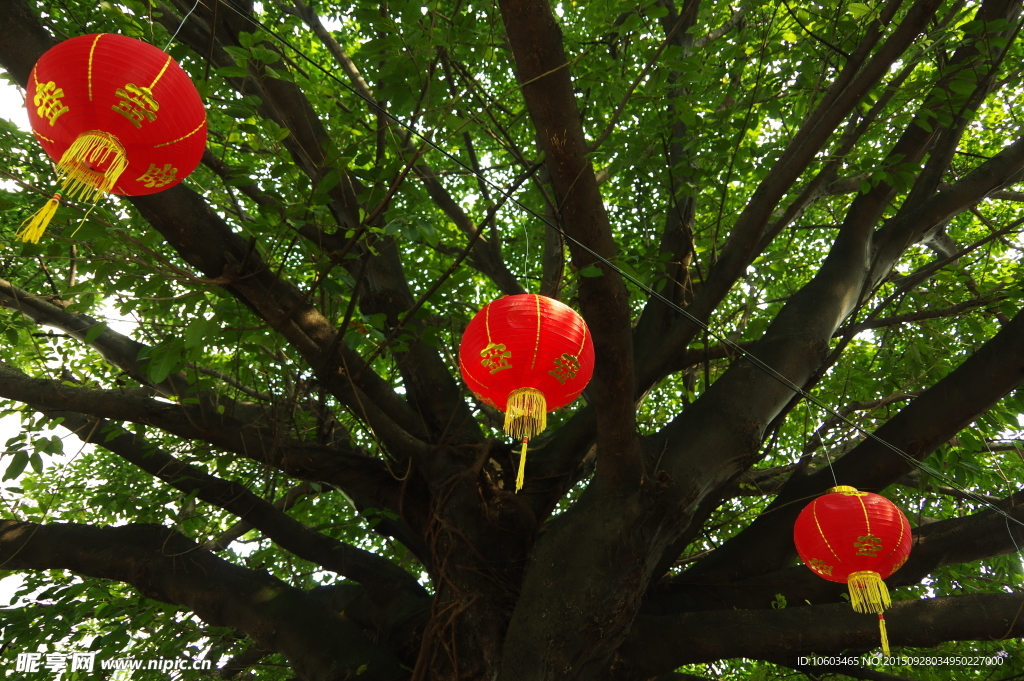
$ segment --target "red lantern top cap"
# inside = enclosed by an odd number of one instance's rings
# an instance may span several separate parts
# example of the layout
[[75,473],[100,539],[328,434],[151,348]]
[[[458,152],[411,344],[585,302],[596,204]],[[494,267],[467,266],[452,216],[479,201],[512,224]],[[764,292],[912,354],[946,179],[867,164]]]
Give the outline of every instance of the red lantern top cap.
[[843,485],[838,485],[826,490],[826,494],[835,493],[840,493],[848,495],[862,495],[867,494],[858,490],[855,487]]

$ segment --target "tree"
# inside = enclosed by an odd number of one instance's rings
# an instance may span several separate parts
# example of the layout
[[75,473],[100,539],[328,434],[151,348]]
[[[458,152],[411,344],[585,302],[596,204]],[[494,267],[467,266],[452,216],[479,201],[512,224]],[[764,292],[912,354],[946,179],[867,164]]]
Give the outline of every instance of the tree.
[[[60,38],[112,31],[165,45],[189,73],[206,101],[211,131],[202,166],[183,184],[152,196],[108,199],[90,213],[66,203],[40,245],[15,242],[16,226],[53,191],[47,161],[29,133],[3,126],[5,193],[0,261],[1,397],[23,430],[6,445],[0,568],[22,574],[36,601],[3,611],[6,653],[77,645],[105,656],[231,658],[220,677],[284,679],[636,679],[840,673],[861,678],[1004,678],[1023,671],[1020,564],[1024,354],[1021,218],[1021,6],[1007,0],[852,3],[569,2],[528,0],[361,3],[101,3],[1,0],[0,65],[23,88],[36,59]],[[528,291],[558,297],[583,313],[597,349],[596,374],[581,401],[556,415],[532,447],[523,491],[513,492],[517,448],[500,433],[500,416],[461,384],[455,359],[461,330],[488,299]],[[912,559],[890,580],[889,641],[905,654],[988,656],[979,666],[804,666],[799,656],[875,650],[878,623],[845,604],[842,586],[819,579],[796,561],[791,525],[804,503],[838,482],[886,494],[906,511],[915,529]],[[69,433],[94,446],[68,461],[55,458]],[[122,335],[103,318],[131,314],[138,331]]]

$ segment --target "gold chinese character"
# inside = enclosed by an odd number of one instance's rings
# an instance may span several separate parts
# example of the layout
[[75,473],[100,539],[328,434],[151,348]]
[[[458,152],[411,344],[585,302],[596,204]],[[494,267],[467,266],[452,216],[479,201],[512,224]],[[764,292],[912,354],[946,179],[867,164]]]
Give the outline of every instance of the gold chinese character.
[[150,88],[138,86],[129,82],[123,89],[119,88],[115,91],[115,95],[120,98],[120,102],[110,108],[115,111],[125,116],[136,128],[141,128],[142,121],[147,119],[151,122],[155,121],[157,117],[155,112],[159,109],[159,105],[154,99]]
[[135,180],[141,182],[148,188],[159,187],[163,187],[172,182],[175,181],[177,169],[172,167],[169,163],[164,165],[162,169],[151,163],[145,173]]
[[882,541],[877,537],[869,534],[865,536],[860,536],[854,545],[857,550],[857,555],[862,555],[875,557],[882,548]]
[[556,378],[563,386],[567,380],[575,377],[580,368],[579,362],[577,357],[564,352],[560,357],[554,360],[555,368],[548,372],[548,373]]
[[822,559],[814,558],[809,561],[809,567],[818,574],[825,575],[831,575],[833,571],[833,566],[828,565]]
[[512,355],[511,351],[507,351],[505,344],[497,344],[489,343],[480,353],[482,358],[481,363],[492,374],[502,370],[512,368],[510,360]]
[[64,95],[63,89],[57,87],[54,81],[50,81],[42,85],[37,84],[36,92],[33,98],[33,101],[37,108],[37,115],[48,120],[52,127],[61,114],[69,111],[69,107],[65,106],[60,100]]

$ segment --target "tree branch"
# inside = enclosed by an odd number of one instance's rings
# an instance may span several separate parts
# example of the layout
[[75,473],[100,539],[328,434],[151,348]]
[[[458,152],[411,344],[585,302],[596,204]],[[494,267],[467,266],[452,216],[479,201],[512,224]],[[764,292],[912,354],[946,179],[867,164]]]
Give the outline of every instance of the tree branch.
[[198,498],[244,519],[278,545],[297,556],[363,584],[383,603],[403,593],[422,598],[426,593],[416,579],[388,559],[329,537],[303,525],[238,483],[213,476],[189,464],[180,461],[143,438],[106,421],[97,421],[79,413],[63,411],[48,411],[47,416],[63,419],[63,425],[74,433],[84,442],[99,445],[167,484],[187,494],[195,493]]
[[[516,61],[517,76],[539,139],[565,228],[570,236],[608,260],[615,260],[616,251],[611,229],[587,150],[560,32],[547,0],[503,0],[500,4],[505,27]],[[628,295],[619,274],[602,267],[603,276],[583,278],[579,295],[581,308],[592,334],[598,359],[589,391],[599,413],[617,416],[598,420],[598,456],[603,463],[597,479],[634,489],[642,475],[632,407],[633,381],[631,325]],[[569,247],[575,267],[582,268],[595,263],[595,258],[571,241]]]
[[[804,125],[790,141],[764,180],[760,183],[730,231],[729,240],[688,310],[699,320],[706,321],[731,289],[737,279],[758,254],[757,246],[776,206],[799,178],[840,123],[854,109],[865,93],[887,73],[890,67],[906,50],[933,15],[939,3],[935,0],[918,0],[909,10],[900,24],[873,56],[869,53],[881,36],[881,24],[889,22],[901,2],[892,0],[885,6],[879,19],[872,22],[860,43],[813,113],[808,116]],[[650,353],[643,365],[638,367],[638,387],[645,389],[664,374],[664,368],[690,342],[699,328],[685,319],[679,319],[655,353]]]
[[[899,448],[913,458],[921,461],[1024,381],[1024,311],[1021,311],[993,337],[949,374],[924,392],[896,415],[875,431],[878,438]],[[834,484],[831,471],[823,469],[811,474],[793,475],[777,498],[754,522],[686,573],[686,578],[698,576],[725,582],[752,575],[764,574],[789,564],[796,555],[791,541],[792,525],[803,505],[800,501],[812,498]],[[832,465],[836,477],[844,483],[868,491],[879,491],[911,471],[911,465],[876,440],[867,439]]]
[[[767,573],[727,582],[716,580],[713,574],[685,574],[679,577],[666,579],[653,587],[643,610],[649,614],[666,615],[712,610],[741,609],[769,609],[779,596],[792,606],[803,607],[804,603],[816,604],[839,603],[847,589],[847,585],[821,579],[803,565],[789,566]],[[918,584],[922,579],[940,568],[1015,553],[1024,543],[1024,529],[1017,523],[1024,520],[1024,492],[1019,492],[995,504],[1014,519],[1009,520],[989,508],[964,517],[937,521],[913,528],[914,542],[910,561],[886,581],[891,590]]]
[[96,417],[149,425],[186,439],[197,439],[279,469],[291,476],[301,479],[330,482],[358,497],[370,498],[385,508],[400,510],[401,484],[391,475],[382,461],[365,456],[340,446],[328,446],[283,438],[271,428],[258,423],[240,421],[227,409],[218,414],[217,404],[178,404],[125,395],[117,390],[98,390],[64,385],[54,380],[32,378],[0,361],[0,397],[20,401],[42,411],[73,411]]
[[366,638],[358,627],[304,593],[272,577],[234,565],[200,549],[192,541],[168,529],[152,525],[130,525],[100,528],[74,524],[41,525],[0,519],[0,566],[6,570],[66,569],[85,576],[126,582],[148,597],[189,608],[210,625],[235,627],[251,636],[260,646],[284,654],[301,678],[311,681],[337,681],[340,669],[353,677],[363,665],[362,677],[379,681],[399,681],[407,676],[390,652]]
[[[619,651],[622,666],[616,670],[615,679],[648,678],[683,665],[739,657],[786,662],[795,666],[799,655],[867,651],[877,648],[879,639],[878,622],[874,616],[857,613],[847,603],[779,609],[700,612],[674,616],[642,616],[638,618],[628,640]],[[888,635],[891,646],[931,647],[950,640],[1001,640],[1024,635],[1024,594],[974,594],[970,595],[896,602],[886,613]]]

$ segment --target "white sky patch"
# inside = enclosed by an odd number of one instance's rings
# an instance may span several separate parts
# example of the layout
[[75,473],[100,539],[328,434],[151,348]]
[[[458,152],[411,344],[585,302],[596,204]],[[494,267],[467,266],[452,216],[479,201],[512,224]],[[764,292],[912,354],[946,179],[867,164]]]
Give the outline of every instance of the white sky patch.
[[29,131],[30,129],[27,111],[25,107],[23,94],[20,89],[5,80],[0,79],[0,117],[4,118],[14,123],[22,130]]
[[[26,131],[30,130],[28,116],[24,104],[24,98],[21,90],[4,79],[0,79],[0,117],[11,121],[21,129]],[[20,191],[19,187],[14,181],[7,179],[0,179],[0,189],[11,191]]]

